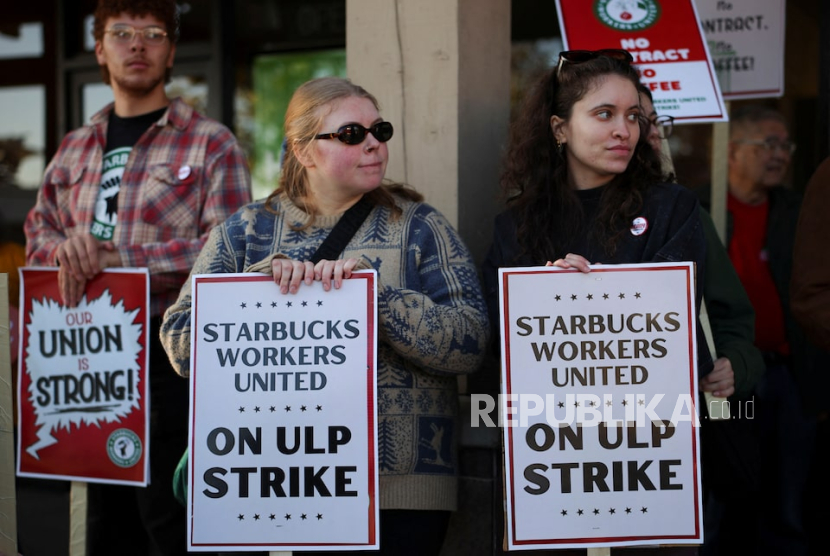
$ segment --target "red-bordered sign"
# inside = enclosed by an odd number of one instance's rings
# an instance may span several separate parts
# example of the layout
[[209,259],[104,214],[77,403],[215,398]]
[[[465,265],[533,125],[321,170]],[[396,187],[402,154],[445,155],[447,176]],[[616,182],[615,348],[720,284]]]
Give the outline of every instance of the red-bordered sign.
[[87,283],[84,297],[76,308],[68,308],[62,304],[58,290],[58,271],[54,268],[21,268],[20,324],[21,330],[18,382],[18,475],[25,476],[135,485],[147,485],[149,464],[149,389],[148,372],[149,274],[147,269],[111,269],[102,272]]
[[508,548],[518,550],[656,544],[697,544],[702,542],[702,509],[696,404],[697,375],[693,262],[637,265],[595,265],[590,273],[540,267],[499,269],[500,285],[503,396],[501,405],[505,450]]
[[609,48],[621,48],[630,52],[641,75],[641,80],[653,93],[655,109],[659,114],[674,116],[676,123],[726,121],[727,115],[693,0],[556,0],[563,43],[566,50],[593,50]]
[[341,288],[324,291],[320,282],[301,286],[296,294],[282,295],[270,276],[247,274],[201,275],[192,277],[190,445],[188,511],[188,546],[194,550],[223,550],[235,547],[247,550],[285,551],[323,549],[358,550],[378,548],[378,500],[376,375],[376,272],[362,270],[343,282]]

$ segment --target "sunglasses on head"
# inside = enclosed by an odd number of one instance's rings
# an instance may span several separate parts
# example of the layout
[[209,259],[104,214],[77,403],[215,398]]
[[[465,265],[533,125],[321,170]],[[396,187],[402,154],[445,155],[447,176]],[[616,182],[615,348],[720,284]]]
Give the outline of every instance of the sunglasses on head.
[[362,125],[354,123],[345,125],[339,128],[337,132],[320,134],[316,135],[314,139],[331,139],[336,138],[343,143],[350,145],[356,145],[361,143],[365,140],[367,133],[371,133],[379,142],[387,142],[393,136],[393,125],[389,122],[384,121],[373,125],[369,128],[363,127]]
[[560,52],[557,71],[558,76],[563,66],[566,62],[574,64],[583,63],[603,56],[628,63],[629,64],[633,63],[633,57],[628,51],[621,49],[603,49],[595,51],[581,50],[573,50]]

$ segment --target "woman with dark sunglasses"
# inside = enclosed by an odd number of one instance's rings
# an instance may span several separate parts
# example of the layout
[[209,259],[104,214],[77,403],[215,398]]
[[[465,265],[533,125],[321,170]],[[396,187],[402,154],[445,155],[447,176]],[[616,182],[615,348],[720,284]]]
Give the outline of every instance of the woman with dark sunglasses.
[[[325,290],[339,288],[354,270],[373,268],[378,272],[378,467],[380,471],[380,551],[371,554],[408,555],[438,555],[457,499],[457,376],[475,371],[482,361],[489,333],[486,308],[472,258],[452,225],[408,186],[383,181],[388,157],[387,142],[393,135],[393,126],[380,118],[377,100],[361,87],[341,78],[321,78],[302,84],[293,95],[285,116],[286,149],[278,188],[263,201],[246,206],[212,232],[191,273],[198,274],[255,271],[270,273],[283,294],[295,293],[305,284],[321,281]],[[179,374],[189,375],[191,287],[188,279],[177,302],[166,312],[162,329],[162,341]],[[315,263],[309,260],[340,219],[357,219],[357,229],[342,251]],[[363,206],[363,216],[352,210]]]

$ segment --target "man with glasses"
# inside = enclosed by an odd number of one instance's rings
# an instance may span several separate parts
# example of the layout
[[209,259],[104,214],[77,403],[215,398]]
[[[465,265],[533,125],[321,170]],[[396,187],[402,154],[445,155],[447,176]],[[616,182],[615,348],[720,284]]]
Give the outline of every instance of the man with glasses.
[[819,372],[820,360],[793,319],[790,311],[789,294],[794,238],[800,207],[800,196],[782,184],[796,146],[789,137],[785,119],[779,112],[759,105],[749,105],[736,110],[731,117],[728,158],[727,245],[729,255],[755,310],[755,344],[764,356],[766,372],[757,390],[757,425],[762,458],[762,488],[766,491],[760,502],[761,535],[759,545],[762,553],[795,555],[808,553],[802,507],[813,450],[816,426],[810,401],[825,392],[811,392],[810,376]]
[[232,133],[224,126],[197,113],[180,99],[169,99],[165,92],[176,49],[178,11],[174,0],[100,0],[94,15],[95,54],[105,82],[112,86],[114,102],[92,117],[90,124],[68,134],[47,169],[37,202],[25,221],[28,265],[59,266],[58,285],[65,306],[76,307],[84,294],[87,282],[107,267],[149,267],[151,326],[149,333],[150,417],[150,483],[147,488],[89,484],[88,555],[186,554],[186,526],[184,510],[172,497],[172,474],[187,444],[188,384],[174,373],[159,342],[160,319],[165,309],[174,302],[210,230],[251,199],[250,178],[245,159]]
[[[715,352],[714,370],[701,380],[701,389],[718,397],[728,397],[737,407],[749,400],[765,369],[761,354],[754,344],[754,310],[708,212],[701,207],[700,216],[707,247],[705,273],[700,279]],[[756,545],[757,516],[747,509],[747,498],[757,496],[758,448],[744,411],[733,424],[736,428],[737,441],[727,450],[715,440],[705,423],[701,432],[702,452],[702,472],[704,484],[704,544],[699,551],[702,556],[743,552],[753,555]],[[671,137],[673,118],[659,115],[655,112],[650,89],[640,86],[640,100],[646,139],[654,150],[661,153],[663,140]]]

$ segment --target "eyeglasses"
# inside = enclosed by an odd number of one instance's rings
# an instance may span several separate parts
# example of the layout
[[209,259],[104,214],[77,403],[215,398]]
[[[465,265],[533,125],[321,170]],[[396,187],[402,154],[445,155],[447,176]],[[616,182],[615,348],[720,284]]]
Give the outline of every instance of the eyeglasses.
[[586,62],[602,56],[625,62],[629,64],[633,63],[633,57],[628,51],[621,49],[603,49],[595,51],[581,50],[573,50],[560,52],[556,75],[558,76],[565,62],[577,64]]
[[320,134],[316,135],[314,139],[331,139],[335,138],[348,145],[357,145],[361,143],[365,140],[367,133],[371,133],[379,142],[387,142],[393,136],[393,125],[389,122],[383,121],[366,128],[359,124],[348,124],[339,128],[337,132]]
[[644,116],[640,118],[646,127],[653,125],[657,130],[658,134],[661,139],[668,139],[671,135],[673,129],[674,117],[667,115],[663,115],[659,116],[654,116],[650,118]]
[[741,144],[759,146],[769,153],[771,153],[777,150],[790,155],[794,153],[796,149],[796,144],[793,142],[788,140],[784,141],[779,141],[775,139],[768,139],[764,140],[737,140],[732,142],[737,144]]
[[121,44],[131,44],[136,35],[140,35],[146,45],[162,45],[169,34],[161,28],[156,26],[147,27],[143,29],[137,29],[131,26],[125,25],[116,25],[105,31],[113,37],[114,41]]

